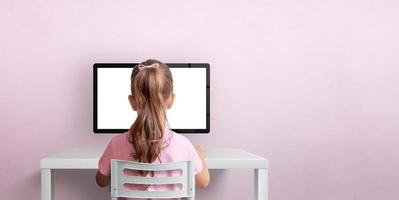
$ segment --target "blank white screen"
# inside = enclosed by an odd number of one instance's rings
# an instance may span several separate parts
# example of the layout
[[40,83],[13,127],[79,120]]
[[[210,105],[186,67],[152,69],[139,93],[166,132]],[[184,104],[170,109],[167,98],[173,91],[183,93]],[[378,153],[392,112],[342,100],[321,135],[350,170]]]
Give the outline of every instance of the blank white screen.
[[[167,111],[167,117],[171,129],[206,129],[206,68],[170,68],[174,82],[174,92],[176,96],[173,107]],[[130,76],[133,68],[97,68],[97,129],[129,129],[136,117],[136,112],[132,110],[128,100],[128,95],[130,95]]]

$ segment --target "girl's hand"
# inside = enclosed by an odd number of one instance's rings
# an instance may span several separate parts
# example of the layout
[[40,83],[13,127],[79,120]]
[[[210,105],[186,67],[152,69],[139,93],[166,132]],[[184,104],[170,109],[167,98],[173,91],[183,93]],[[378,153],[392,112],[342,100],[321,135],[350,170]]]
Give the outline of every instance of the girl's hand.
[[208,187],[210,180],[209,170],[208,170],[205,158],[206,156],[205,152],[199,145],[195,145],[195,148],[202,162],[202,171],[196,175],[196,186],[201,187],[199,188],[204,188]]

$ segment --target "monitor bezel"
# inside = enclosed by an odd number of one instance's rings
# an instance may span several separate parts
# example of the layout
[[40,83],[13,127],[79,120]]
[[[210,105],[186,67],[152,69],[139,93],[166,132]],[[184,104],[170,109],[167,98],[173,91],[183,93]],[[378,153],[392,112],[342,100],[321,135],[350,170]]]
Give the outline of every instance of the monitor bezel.
[[[130,68],[134,67],[137,63],[95,63],[93,66],[93,130],[95,134],[112,134],[123,133],[129,130],[127,129],[102,129],[98,128],[97,97],[97,72],[99,68]],[[210,132],[210,67],[209,63],[165,63],[171,68],[206,68],[206,129],[170,129],[176,133],[189,134],[202,134],[206,133],[206,134]]]

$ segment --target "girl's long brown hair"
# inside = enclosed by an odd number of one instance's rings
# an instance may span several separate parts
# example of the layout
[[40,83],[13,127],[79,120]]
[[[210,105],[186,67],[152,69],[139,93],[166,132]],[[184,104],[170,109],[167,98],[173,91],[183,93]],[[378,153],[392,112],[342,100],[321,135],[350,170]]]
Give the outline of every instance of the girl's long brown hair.
[[[146,163],[151,163],[158,158],[163,146],[163,137],[166,120],[166,109],[165,100],[171,97],[173,90],[173,82],[172,75],[167,65],[155,59],[150,59],[141,63],[141,65],[148,66],[155,64],[158,66],[156,67],[147,67],[140,70],[138,66],[134,67],[131,76],[131,94],[135,100],[137,116],[129,131],[129,142],[133,144],[134,150],[133,157],[136,161]],[[142,175],[147,175],[147,172],[138,172]]]

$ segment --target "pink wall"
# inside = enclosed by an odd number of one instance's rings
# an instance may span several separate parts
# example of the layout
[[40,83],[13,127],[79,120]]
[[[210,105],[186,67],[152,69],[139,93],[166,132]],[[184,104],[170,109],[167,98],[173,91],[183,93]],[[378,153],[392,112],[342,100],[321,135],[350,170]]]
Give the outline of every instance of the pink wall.
[[[0,152],[0,199],[40,199],[39,159],[51,153],[73,147],[103,147],[111,137],[92,134],[92,63],[97,62],[136,62],[152,57],[167,62],[211,62],[211,106],[212,126],[210,135],[188,136],[192,142],[207,147],[240,147],[270,159],[270,197],[274,200],[300,199],[349,200],[399,199],[399,12],[399,2],[394,0],[334,0],[329,1],[295,0],[180,1],[176,0],[162,1],[105,1],[2,0],[0,4],[0,125],[1,129]],[[250,171],[221,171],[212,171],[212,182],[207,190],[198,192],[199,199],[250,199],[252,195],[252,175]],[[108,192],[96,187],[94,181],[94,171],[60,171],[56,173],[56,199],[108,199]]]

